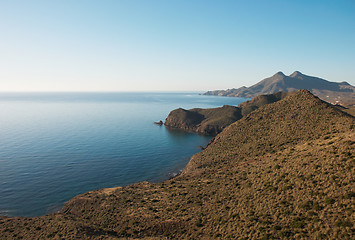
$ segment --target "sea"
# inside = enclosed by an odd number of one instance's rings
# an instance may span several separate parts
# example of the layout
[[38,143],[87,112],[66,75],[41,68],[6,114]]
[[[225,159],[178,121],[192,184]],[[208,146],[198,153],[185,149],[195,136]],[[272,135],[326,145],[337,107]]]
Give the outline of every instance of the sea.
[[63,204],[75,196],[96,189],[123,186],[142,181],[161,182],[177,175],[187,164],[191,156],[200,151],[200,146],[206,146],[212,137],[194,134],[155,125],[155,121],[165,120],[171,110],[182,107],[186,109],[219,107],[225,105],[237,105],[247,99],[212,96],[205,96],[195,92],[185,93],[160,92],[140,93],[75,93],[0,93],[0,216],[24,216],[28,217],[44,215],[60,210]]

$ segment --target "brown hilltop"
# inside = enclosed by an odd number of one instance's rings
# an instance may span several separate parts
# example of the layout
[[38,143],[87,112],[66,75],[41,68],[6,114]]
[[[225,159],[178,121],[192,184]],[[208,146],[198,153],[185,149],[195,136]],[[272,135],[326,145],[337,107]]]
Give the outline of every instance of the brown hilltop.
[[105,189],[90,192],[78,196],[69,201],[59,213],[33,218],[0,218],[0,235],[2,239],[24,238],[73,239],[85,238],[96,239],[138,238],[153,239],[320,239],[354,239],[354,193],[355,118],[322,101],[307,91],[301,90],[288,96],[281,100],[261,107],[223,130],[205,150],[193,156],[183,174],[176,178],[162,183],[152,184],[145,182],[121,188]]
[[242,118],[241,109],[237,107],[225,105],[223,107],[215,108],[203,109],[197,108],[186,110],[181,108],[171,111],[165,121],[165,126],[173,128],[176,128],[187,131],[191,131],[203,134],[214,135],[222,131],[226,127],[236,121]]
[[258,96],[248,101],[241,103],[237,107],[225,105],[223,107],[215,108],[204,109],[198,108],[187,110],[181,108],[171,111],[166,119],[165,124],[166,127],[180,129],[186,131],[191,131],[196,132],[200,134],[215,135],[219,133],[226,127],[252,112],[253,111],[267,104],[273,103],[280,100],[289,94],[288,93],[282,92],[277,92],[279,93]]
[[291,93],[281,92],[276,92],[278,93],[261,95],[255,97],[249,101],[244,102],[238,105],[240,106],[237,106],[241,109],[243,117],[244,116],[246,116],[253,111],[265,105],[276,102],[282,99]]
[[[228,158],[236,155],[240,156],[251,156],[254,154],[260,155],[259,151],[266,152],[271,149],[274,151],[276,146],[283,146],[292,145],[299,142],[317,139],[330,134],[332,126],[337,125],[340,129],[345,122],[337,117],[343,116],[350,117],[350,122],[354,122],[354,117],[349,116],[342,111],[323,101],[316,97],[306,90],[301,90],[290,94],[283,100],[265,106],[253,112],[249,115],[226,128],[221,134],[217,135],[212,144],[204,151],[197,154],[193,157],[199,159],[205,166],[207,163],[202,156],[209,155],[209,151],[213,151],[215,155],[220,148],[220,153]],[[190,161],[190,165],[195,165],[194,161]],[[223,159],[220,155],[218,159]],[[237,146],[238,151],[234,148]]]

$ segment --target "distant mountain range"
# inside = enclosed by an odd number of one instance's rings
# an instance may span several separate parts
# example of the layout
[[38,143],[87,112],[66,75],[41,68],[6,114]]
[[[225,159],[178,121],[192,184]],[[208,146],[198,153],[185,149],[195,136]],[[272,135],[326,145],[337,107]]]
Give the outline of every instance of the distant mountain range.
[[347,106],[355,105],[355,87],[346,82],[331,82],[321,78],[305,75],[298,71],[296,71],[287,77],[283,72],[278,72],[272,76],[261,81],[250,87],[245,87],[245,86],[235,89],[208,91],[202,95],[213,95],[235,97],[252,98],[264,94],[272,94],[281,91],[286,92],[290,92],[302,89],[307,89],[320,98],[331,103],[336,104],[349,105]]

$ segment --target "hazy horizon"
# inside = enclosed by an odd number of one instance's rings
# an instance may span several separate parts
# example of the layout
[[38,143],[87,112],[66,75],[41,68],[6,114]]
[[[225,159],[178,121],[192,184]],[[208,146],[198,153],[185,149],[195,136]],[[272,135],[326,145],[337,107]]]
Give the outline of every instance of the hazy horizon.
[[90,0],[86,1],[50,1],[38,0],[32,1],[16,0],[14,1],[0,1],[0,27],[2,34],[0,41],[0,92],[200,92],[211,90],[236,88],[252,85],[263,79],[281,71],[288,75],[295,71],[336,82],[345,81],[355,86],[355,49],[354,45],[355,39],[355,2],[350,0],[338,1],[252,1],[164,1],[160,0],[144,1],[117,1],[109,0],[102,2]]

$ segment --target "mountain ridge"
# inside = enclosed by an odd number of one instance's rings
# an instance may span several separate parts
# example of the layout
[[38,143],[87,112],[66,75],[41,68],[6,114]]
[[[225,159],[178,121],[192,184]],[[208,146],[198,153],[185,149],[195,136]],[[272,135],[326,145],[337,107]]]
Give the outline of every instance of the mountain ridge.
[[204,95],[212,95],[236,97],[252,98],[262,94],[270,94],[281,91],[288,92],[296,91],[302,89],[307,89],[317,96],[326,101],[335,104],[341,104],[349,106],[355,105],[355,87],[346,82],[331,82],[321,78],[306,75],[298,71],[296,71],[288,76],[281,72],[276,72],[273,76],[266,78],[255,84],[249,87],[244,86],[236,89],[218,90],[205,92]]

